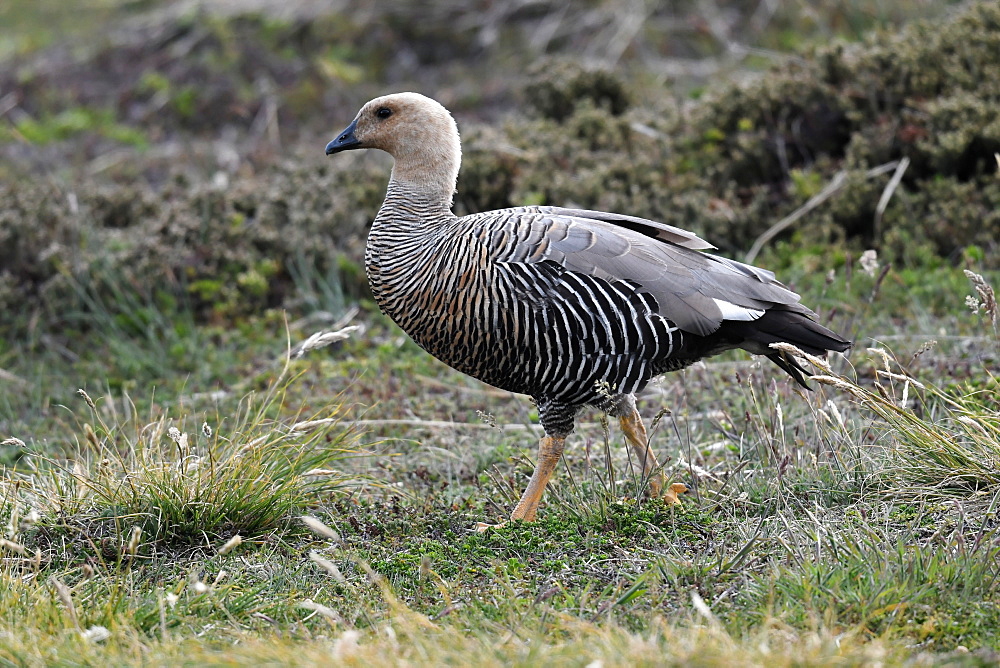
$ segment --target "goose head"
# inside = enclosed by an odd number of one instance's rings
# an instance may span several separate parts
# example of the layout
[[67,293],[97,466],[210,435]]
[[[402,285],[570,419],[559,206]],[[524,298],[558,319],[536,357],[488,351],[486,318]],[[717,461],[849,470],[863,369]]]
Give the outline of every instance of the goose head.
[[454,191],[461,159],[461,147],[457,125],[448,110],[438,102],[421,94],[407,92],[378,97],[365,104],[348,127],[326,146],[326,155],[332,155],[343,151],[362,149],[379,149],[394,157],[392,180],[418,190],[445,193],[449,202]]

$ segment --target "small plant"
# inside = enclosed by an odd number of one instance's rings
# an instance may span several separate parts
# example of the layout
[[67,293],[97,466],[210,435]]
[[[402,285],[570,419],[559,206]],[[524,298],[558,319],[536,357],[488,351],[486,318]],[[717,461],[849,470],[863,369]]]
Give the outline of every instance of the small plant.
[[969,270],[963,272],[973,285],[976,295],[966,296],[966,303],[975,315],[981,313],[991,323],[995,337],[1000,335],[1000,312],[993,287],[985,280],[983,276]]
[[135,555],[139,544],[171,547],[182,544],[227,538],[235,535],[258,536],[282,527],[317,501],[350,486],[357,479],[330,465],[359,455],[354,431],[344,420],[341,404],[328,405],[310,419],[280,419],[272,417],[281,406],[286,386],[274,388],[261,398],[251,395],[243,400],[238,415],[214,428],[206,421],[195,427],[193,415],[175,420],[165,416],[145,424],[134,411],[126,415],[115,414],[111,400],[94,400],[82,389],[78,393],[89,409],[92,419],[83,423],[79,455],[66,462],[47,457],[27,457],[28,469],[8,473],[4,490],[14,490],[13,513],[33,512],[38,528],[33,535],[41,546],[68,530],[70,540],[116,546],[120,556]]
[[26,118],[18,123],[11,129],[0,129],[0,141],[15,137],[34,144],[42,145],[65,140],[82,133],[92,132],[121,143],[145,149],[150,143],[141,130],[116,122],[109,111],[77,107],[38,119]]

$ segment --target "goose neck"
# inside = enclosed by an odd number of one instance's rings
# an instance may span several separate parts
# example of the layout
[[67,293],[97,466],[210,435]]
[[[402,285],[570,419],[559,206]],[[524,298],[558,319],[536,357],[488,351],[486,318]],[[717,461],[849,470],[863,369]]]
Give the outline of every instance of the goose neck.
[[444,194],[440,188],[428,187],[394,178],[390,181],[384,201],[378,216],[379,221],[387,223],[398,222],[410,225],[417,224],[421,226],[444,223],[456,219],[452,209],[452,191]]

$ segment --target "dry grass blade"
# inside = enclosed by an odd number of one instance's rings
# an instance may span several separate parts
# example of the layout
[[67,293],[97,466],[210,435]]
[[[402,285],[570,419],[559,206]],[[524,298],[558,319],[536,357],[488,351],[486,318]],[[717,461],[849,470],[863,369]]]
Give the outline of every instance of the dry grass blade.
[[290,356],[294,359],[299,358],[310,352],[330,345],[334,343],[348,339],[354,333],[362,329],[360,325],[352,325],[336,330],[328,330],[317,332],[312,335],[292,349]]
[[874,238],[878,240],[881,236],[881,225],[882,219],[894,192],[900,184],[905,173],[910,164],[910,158],[904,156],[898,163],[891,179],[884,189],[876,207],[874,227]]

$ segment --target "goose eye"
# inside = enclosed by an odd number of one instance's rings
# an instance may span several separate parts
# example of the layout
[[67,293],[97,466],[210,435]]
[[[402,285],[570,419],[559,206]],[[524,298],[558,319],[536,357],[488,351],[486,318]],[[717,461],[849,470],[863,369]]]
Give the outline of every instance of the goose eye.
[[393,112],[391,109],[383,107],[378,109],[376,113],[376,116],[381,119],[385,119],[391,116]]

